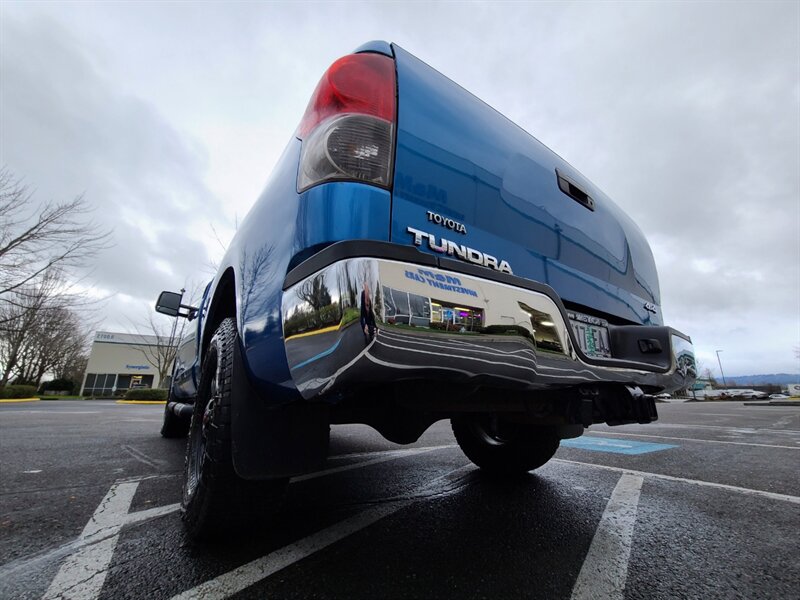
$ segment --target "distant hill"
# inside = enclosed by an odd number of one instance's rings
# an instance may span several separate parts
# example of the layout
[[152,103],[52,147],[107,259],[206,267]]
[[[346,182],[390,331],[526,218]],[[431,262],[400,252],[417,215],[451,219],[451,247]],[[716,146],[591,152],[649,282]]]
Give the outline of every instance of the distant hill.
[[779,373],[777,374],[766,374],[726,377],[728,385],[751,385],[764,384],[783,385],[791,383],[800,383],[800,374],[795,374]]

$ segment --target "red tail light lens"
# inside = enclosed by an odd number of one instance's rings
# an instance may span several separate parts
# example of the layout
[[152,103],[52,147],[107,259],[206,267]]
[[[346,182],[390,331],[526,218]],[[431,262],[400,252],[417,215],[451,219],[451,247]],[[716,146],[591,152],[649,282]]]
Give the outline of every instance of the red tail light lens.
[[331,116],[344,113],[354,113],[373,116],[394,123],[396,114],[395,67],[393,59],[383,55],[364,53],[346,56],[334,62],[321,79],[313,95],[299,126],[297,135],[302,139],[321,122]]
[[394,125],[396,117],[396,102],[395,67],[393,59],[382,55],[364,53],[347,56],[336,61],[323,76],[314,93],[296,134],[303,140],[297,184],[300,192],[314,185],[333,180],[354,180],[386,187],[390,186],[394,143]]

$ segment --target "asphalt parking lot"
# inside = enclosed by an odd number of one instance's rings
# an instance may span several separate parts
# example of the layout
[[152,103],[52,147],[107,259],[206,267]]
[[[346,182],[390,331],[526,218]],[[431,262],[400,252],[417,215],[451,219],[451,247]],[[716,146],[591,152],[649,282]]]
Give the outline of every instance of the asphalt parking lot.
[[365,426],[334,426],[330,456],[326,470],[293,480],[284,506],[270,530],[222,545],[193,546],[185,537],[177,510],[185,442],[158,436],[162,407],[97,401],[64,401],[0,405],[0,597],[5,598],[754,598],[800,598],[800,407],[748,406],[735,402],[659,404],[660,421],[646,426],[592,427],[585,437],[563,444],[555,459],[520,482],[501,483],[482,477],[457,448],[447,422],[436,423],[414,446],[394,446]]

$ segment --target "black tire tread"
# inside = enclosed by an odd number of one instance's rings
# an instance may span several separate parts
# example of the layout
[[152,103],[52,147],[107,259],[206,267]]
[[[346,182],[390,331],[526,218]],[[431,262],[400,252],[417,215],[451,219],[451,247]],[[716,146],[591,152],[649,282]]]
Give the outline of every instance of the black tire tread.
[[[235,472],[232,461],[231,440],[231,412],[234,344],[239,343],[234,319],[226,318],[216,330],[203,363],[199,392],[191,422],[191,427],[199,426],[207,403],[201,396],[210,384],[207,378],[215,376],[210,370],[217,360],[220,373],[218,381],[218,403],[215,407],[212,418],[214,428],[206,447],[206,458],[196,491],[187,501],[185,492],[180,513],[191,539],[203,540],[234,536],[248,528],[264,524],[279,506],[288,483],[288,478],[264,481],[251,481],[240,478]],[[187,449],[186,467],[187,471],[192,437],[190,434]]]
[[500,445],[490,445],[476,433],[476,421],[474,415],[464,415],[451,418],[451,426],[456,440],[464,454],[477,466],[487,473],[501,477],[512,477],[519,476],[542,466],[551,459],[559,447],[560,439],[546,428],[524,427],[515,439]]

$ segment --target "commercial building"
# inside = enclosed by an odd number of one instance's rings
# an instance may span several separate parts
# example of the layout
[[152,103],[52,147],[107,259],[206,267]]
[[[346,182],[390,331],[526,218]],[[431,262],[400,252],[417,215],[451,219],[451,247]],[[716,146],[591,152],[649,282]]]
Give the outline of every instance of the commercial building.
[[85,396],[105,397],[122,396],[129,388],[158,388],[161,383],[157,369],[148,361],[147,356],[155,356],[159,343],[159,337],[145,335],[98,331],[95,335],[82,385],[80,395]]

